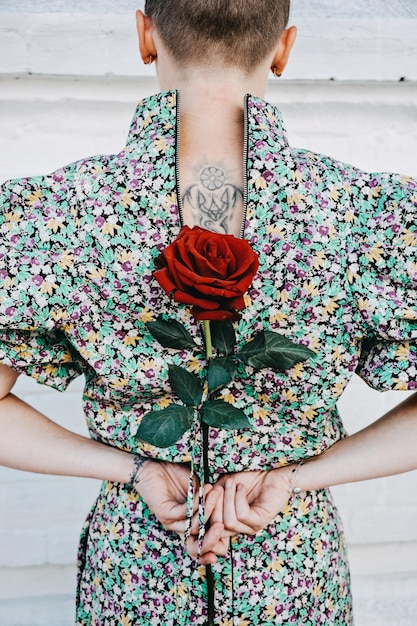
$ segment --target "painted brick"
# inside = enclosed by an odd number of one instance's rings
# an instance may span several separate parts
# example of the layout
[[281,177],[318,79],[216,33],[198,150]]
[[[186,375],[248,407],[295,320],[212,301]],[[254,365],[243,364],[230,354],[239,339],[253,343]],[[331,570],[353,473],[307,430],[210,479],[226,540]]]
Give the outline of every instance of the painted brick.
[[[155,70],[143,66],[137,51],[134,11],[121,15],[89,15],[85,13],[2,13],[0,29],[0,40],[8,41],[8,46],[3,48],[4,54],[0,55],[0,73],[14,74],[28,71],[32,73],[88,76],[120,75],[125,76],[150,76]],[[319,18],[297,13],[294,19],[299,28],[299,40],[294,50],[286,75],[289,79],[388,80],[398,80],[402,77],[411,80],[417,79],[417,66],[415,62],[417,47],[415,32],[417,19],[415,15],[410,14],[409,18],[388,18],[382,13],[382,17],[363,17],[335,16],[334,12],[330,11],[325,15],[318,13]]]
[[[10,528],[0,528],[0,567],[22,567],[47,564],[47,530],[41,535],[33,531],[29,531],[13,532]],[[22,514],[18,510],[17,515]]]
[[7,73],[12,69],[13,73],[22,74],[29,70],[28,63],[28,44],[24,33],[20,32],[0,26],[0,73]]

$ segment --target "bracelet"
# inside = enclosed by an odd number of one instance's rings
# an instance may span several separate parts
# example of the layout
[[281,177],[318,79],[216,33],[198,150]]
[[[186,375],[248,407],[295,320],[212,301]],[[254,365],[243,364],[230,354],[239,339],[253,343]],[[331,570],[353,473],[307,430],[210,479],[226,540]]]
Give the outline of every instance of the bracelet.
[[288,492],[292,495],[298,495],[301,493],[302,489],[298,486],[297,485],[297,481],[298,475],[300,468],[304,465],[304,461],[300,461],[293,469],[291,474],[290,481],[290,485],[288,489]]
[[128,483],[127,484],[131,490],[135,489],[136,485],[138,481],[138,474],[140,470],[146,461],[150,460],[147,456],[135,455],[133,461],[134,466]]

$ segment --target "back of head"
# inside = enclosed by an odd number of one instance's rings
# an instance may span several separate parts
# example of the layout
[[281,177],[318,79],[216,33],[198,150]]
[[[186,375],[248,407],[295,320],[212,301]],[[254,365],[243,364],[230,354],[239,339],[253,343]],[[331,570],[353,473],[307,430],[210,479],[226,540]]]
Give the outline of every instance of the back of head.
[[272,51],[288,22],[290,6],[290,0],[146,0],[145,11],[154,23],[163,43],[172,57],[184,66],[192,64],[213,64],[217,66],[232,66],[240,68],[249,74]]

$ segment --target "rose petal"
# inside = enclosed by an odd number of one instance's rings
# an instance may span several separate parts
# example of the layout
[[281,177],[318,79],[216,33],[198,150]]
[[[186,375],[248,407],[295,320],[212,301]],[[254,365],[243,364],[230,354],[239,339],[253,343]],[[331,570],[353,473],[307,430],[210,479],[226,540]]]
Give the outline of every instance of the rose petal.
[[203,245],[198,244],[198,248],[194,247],[193,242],[188,242],[187,247],[187,253],[192,262],[192,269],[199,275],[209,277],[223,277],[226,270],[226,276],[228,270],[223,267],[229,263],[225,260],[222,261],[222,267],[219,268],[213,261],[214,257],[206,254],[206,243]]
[[182,288],[183,286],[179,275],[177,270],[176,247],[173,243],[163,252],[164,260],[165,262],[172,281],[178,288]]
[[195,296],[199,293],[206,297],[217,299],[234,298],[245,293],[252,282],[252,277],[245,277],[239,284],[234,284],[227,281],[222,281],[198,276],[192,272],[190,272],[180,265],[178,268],[178,277],[176,282],[180,286],[182,290],[188,291],[192,290]]
[[214,310],[219,308],[219,303],[217,302],[200,297],[195,297],[189,293],[178,290],[173,293],[173,299],[179,303],[198,306],[207,309]]
[[215,239],[213,238],[205,243],[203,250],[203,254],[210,263],[211,266],[215,268],[217,275],[223,278],[227,277],[235,271],[236,265],[236,260],[230,248],[225,240]]
[[207,320],[225,321],[226,320],[233,321],[237,321],[241,319],[241,315],[235,311],[223,310],[223,309],[212,311],[207,311],[198,307],[193,307],[191,311],[191,315],[198,321]]
[[229,299],[238,297],[241,293],[239,289],[234,289],[232,285],[231,288],[225,288],[221,286],[214,284],[205,284],[199,283],[194,290],[194,293],[200,293],[204,296],[211,298],[218,299]]
[[239,311],[244,309],[246,306],[243,296],[239,296],[239,297],[232,299],[228,302],[228,307],[229,305],[231,309],[235,309]]
[[193,247],[189,239],[190,238],[184,239],[180,241],[174,242],[173,254],[173,258],[177,259],[180,262],[186,267],[188,267],[192,272],[194,269],[194,263],[192,254],[190,254],[190,244],[192,251]]
[[158,270],[153,273],[154,278],[157,280],[160,285],[164,290],[168,296],[177,289],[177,285],[172,281],[168,269],[163,267],[162,269]]
[[235,237],[212,232],[197,226],[191,229],[186,226],[181,229],[177,239],[164,250],[156,259],[154,276],[165,292],[173,297],[175,301],[193,306],[193,315],[198,319],[224,319],[235,320],[241,318],[237,311],[245,308],[244,294],[251,284],[259,266],[258,256],[247,241]]
[[254,251],[251,248],[250,251],[246,251],[245,253],[240,253],[236,252],[236,257],[239,261],[235,271],[229,275],[229,279],[233,280],[236,277],[246,273],[255,275],[258,269],[259,265],[259,261],[258,257]]

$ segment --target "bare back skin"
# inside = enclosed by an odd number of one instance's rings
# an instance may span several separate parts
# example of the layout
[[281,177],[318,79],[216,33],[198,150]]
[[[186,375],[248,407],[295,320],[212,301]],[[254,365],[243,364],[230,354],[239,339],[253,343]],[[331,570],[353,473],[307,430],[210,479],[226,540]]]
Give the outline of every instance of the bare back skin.
[[243,124],[243,111],[231,129],[229,119],[212,120],[207,124],[202,118],[189,120],[186,114],[181,120],[180,165],[180,187],[184,221],[187,226],[199,226],[217,233],[241,235],[244,205]]

